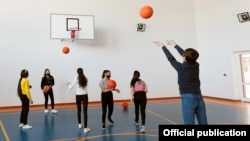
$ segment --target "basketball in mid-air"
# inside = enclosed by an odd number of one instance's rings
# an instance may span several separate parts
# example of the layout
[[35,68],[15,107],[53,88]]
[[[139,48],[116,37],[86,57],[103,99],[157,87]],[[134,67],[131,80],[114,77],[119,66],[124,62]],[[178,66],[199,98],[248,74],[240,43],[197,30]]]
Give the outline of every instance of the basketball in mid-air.
[[127,109],[128,107],[128,102],[123,102],[122,105],[123,109]]
[[145,19],[146,19],[150,18],[153,14],[153,8],[152,7],[147,5],[148,6],[143,6],[140,10],[140,16]]
[[63,47],[62,51],[64,54],[68,54],[70,51],[69,47]]
[[108,88],[111,89],[115,89],[117,84],[116,85],[116,81],[111,79],[109,79],[108,82]]

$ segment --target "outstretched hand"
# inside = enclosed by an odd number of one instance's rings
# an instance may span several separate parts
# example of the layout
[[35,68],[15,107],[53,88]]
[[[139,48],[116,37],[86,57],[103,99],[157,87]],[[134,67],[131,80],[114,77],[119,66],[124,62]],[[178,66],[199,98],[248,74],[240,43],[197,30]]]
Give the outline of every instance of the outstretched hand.
[[153,43],[157,46],[162,46],[160,47],[165,46],[162,42],[158,41],[153,41]]
[[118,89],[114,89],[114,91],[117,91],[115,92],[120,93],[120,90]]
[[174,40],[168,40],[166,41],[167,45],[171,45],[175,46],[176,44]]

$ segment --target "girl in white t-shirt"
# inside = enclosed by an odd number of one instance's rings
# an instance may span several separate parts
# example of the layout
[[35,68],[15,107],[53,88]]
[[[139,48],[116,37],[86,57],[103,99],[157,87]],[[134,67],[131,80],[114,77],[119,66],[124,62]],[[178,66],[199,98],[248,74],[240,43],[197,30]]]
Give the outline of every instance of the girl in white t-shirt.
[[78,68],[77,71],[78,76],[76,76],[72,82],[73,83],[68,83],[67,86],[70,90],[71,89],[76,85],[76,98],[77,114],[79,126],[79,128],[82,128],[81,117],[81,103],[83,103],[83,107],[84,121],[84,131],[85,133],[90,131],[90,129],[87,124],[88,118],[87,109],[88,111],[88,93],[87,88],[88,80],[86,76],[84,75],[83,70],[82,68]]

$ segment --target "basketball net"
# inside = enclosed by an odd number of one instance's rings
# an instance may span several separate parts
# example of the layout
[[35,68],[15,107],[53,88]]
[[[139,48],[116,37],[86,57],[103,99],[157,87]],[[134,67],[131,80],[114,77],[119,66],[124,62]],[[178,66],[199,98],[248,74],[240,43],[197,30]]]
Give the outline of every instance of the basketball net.
[[[70,41],[73,42],[78,39],[79,39],[79,35],[81,34],[79,34],[81,30],[81,28],[80,28],[74,27],[76,28],[69,28],[70,38],[71,38]],[[60,41],[68,41],[64,39],[63,39]]]
[[79,38],[79,33],[81,30],[81,28],[70,28],[69,31],[70,31],[70,35],[72,42],[77,39]]

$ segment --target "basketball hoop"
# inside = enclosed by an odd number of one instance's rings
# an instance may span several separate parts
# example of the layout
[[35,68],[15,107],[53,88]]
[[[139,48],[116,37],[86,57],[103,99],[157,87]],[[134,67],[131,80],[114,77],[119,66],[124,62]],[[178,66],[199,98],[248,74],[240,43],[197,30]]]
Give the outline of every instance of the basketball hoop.
[[79,33],[81,30],[81,28],[75,27],[71,28],[68,29],[70,33],[70,37],[72,40],[72,42],[79,37]]

